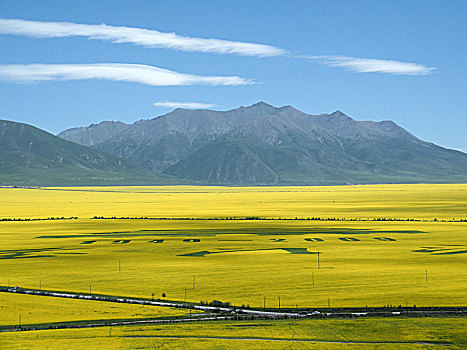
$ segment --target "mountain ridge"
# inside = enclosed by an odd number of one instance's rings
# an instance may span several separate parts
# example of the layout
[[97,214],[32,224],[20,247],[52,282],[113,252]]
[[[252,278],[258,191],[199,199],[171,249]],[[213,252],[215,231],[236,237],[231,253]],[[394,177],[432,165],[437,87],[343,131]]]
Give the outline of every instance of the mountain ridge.
[[58,137],[80,144],[84,146],[93,146],[98,144],[118,134],[127,128],[130,125],[119,121],[103,121],[97,124],[92,124],[86,127],[78,127],[67,129],[57,134]]
[[[164,115],[122,126],[120,132],[115,132],[115,122],[92,125],[91,129],[99,131],[95,140],[86,140],[93,143],[95,151],[110,154],[142,167],[154,174],[163,174],[182,181],[210,184],[249,185],[273,185],[294,184],[298,185],[364,183],[441,182],[467,182],[467,155],[461,152],[446,149],[419,139],[392,121],[356,121],[339,110],[329,114],[312,115],[289,106],[275,107],[264,102],[259,102],[248,107],[243,106],[227,111],[176,109]],[[73,137],[80,140],[80,132],[88,138],[94,134],[85,128],[74,128]],[[58,135],[66,137],[66,130]],[[106,126],[112,126],[112,130],[106,131]]]
[[88,185],[153,183],[168,182],[171,178],[153,173],[138,165],[119,157],[65,140],[33,126],[6,120],[0,120],[0,185]]

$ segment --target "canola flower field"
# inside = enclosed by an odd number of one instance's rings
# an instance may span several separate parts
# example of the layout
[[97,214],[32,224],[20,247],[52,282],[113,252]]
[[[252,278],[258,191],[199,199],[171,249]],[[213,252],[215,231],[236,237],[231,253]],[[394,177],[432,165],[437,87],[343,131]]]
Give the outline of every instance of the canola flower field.
[[[299,308],[356,307],[393,305],[412,306],[465,306],[467,302],[467,184],[427,185],[422,184],[315,187],[246,187],[168,186],[146,187],[0,188],[0,221],[0,254],[0,285],[49,290],[149,298],[193,302],[218,300],[240,306],[277,308]],[[20,312],[24,324],[70,320],[110,319],[183,315],[187,311],[130,305],[102,305],[98,302],[19,295],[0,294],[0,325],[14,325]],[[64,220],[46,220],[60,217],[73,218]],[[79,330],[81,335],[92,330]]]
[[59,322],[85,321],[95,319],[104,320],[137,319],[180,316],[187,315],[188,310],[182,309],[155,307],[145,307],[141,305],[106,303],[95,302],[84,300],[66,299],[29,295],[6,293],[0,293],[0,325],[17,325],[19,320],[18,315],[21,314],[21,324],[39,324]]
[[465,331],[467,323],[464,318],[424,318],[410,319],[392,319],[384,318],[345,320],[290,320],[268,321],[263,320],[235,322],[227,321],[204,324],[190,323],[180,325],[148,326],[140,326],[106,327],[80,330],[68,329],[7,333],[0,333],[0,345],[7,349],[45,349],[49,350],[62,349],[215,349],[291,349],[299,348],[310,349],[381,349],[385,350],[406,349],[465,349],[467,342]]

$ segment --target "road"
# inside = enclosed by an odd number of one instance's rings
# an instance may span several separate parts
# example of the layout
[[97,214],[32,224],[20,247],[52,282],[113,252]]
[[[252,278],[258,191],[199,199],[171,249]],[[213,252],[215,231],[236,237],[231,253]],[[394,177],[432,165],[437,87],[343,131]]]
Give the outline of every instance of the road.
[[[136,320],[126,320],[113,322],[105,321],[94,323],[78,324],[74,322],[56,324],[54,327],[67,328],[110,326],[151,323],[170,323],[179,322],[212,321],[231,319],[260,318],[269,319],[295,318],[300,317],[327,318],[350,318],[373,317],[413,317],[428,316],[432,317],[447,316],[466,316],[467,307],[463,307],[401,308],[335,308],[318,311],[309,311],[305,314],[289,310],[279,311],[271,310],[267,311],[235,307],[221,307],[169,301],[154,301],[145,299],[66,292],[49,291],[11,287],[0,286],[0,292],[51,297],[90,300],[95,301],[143,305],[163,307],[180,308],[202,311],[207,313],[197,317],[183,318]],[[38,325],[36,329],[45,329],[50,326]],[[37,326],[23,326],[23,330],[30,329]],[[21,329],[9,327],[8,330]]]

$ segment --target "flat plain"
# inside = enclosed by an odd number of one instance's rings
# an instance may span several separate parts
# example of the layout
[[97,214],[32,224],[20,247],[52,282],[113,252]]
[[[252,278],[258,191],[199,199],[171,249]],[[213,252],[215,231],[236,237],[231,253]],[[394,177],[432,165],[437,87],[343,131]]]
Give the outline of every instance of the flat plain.
[[179,325],[106,327],[86,329],[68,329],[5,333],[0,333],[0,344],[9,349],[171,349],[345,349],[382,349],[386,350],[405,349],[465,349],[467,342],[465,332],[466,322],[465,318],[424,318],[394,319],[389,318],[322,320],[233,321],[218,322],[205,324],[193,323]]
[[[0,228],[0,285],[39,289],[149,298],[194,302],[218,300],[240,306],[279,308],[299,308],[409,306],[465,306],[467,302],[467,198],[467,185],[422,185],[381,185],[314,187],[222,187],[174,186],[142,187],[0,188]],[[25,323],[33,323],[46,312],[48,322],[59,322],[64,316],[53,317],[55,305],[78,301],[61,300],[44,302],[40,308],[25,309],[33,296],[8,295],[0,297],[1,316],[0,325],[15,324],[20,309]],[[92,309],[76,319],[104,319],[106,310],[89,300]],[[155,311],[140,311],[135,307],[118,311],[112,317],[139,317]],[[167,317],[181,311],[167,309]]]

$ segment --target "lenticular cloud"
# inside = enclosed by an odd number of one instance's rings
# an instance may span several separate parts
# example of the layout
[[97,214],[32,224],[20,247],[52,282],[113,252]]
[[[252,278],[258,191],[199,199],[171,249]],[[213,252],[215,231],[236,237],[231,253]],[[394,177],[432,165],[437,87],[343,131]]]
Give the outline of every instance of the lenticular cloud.
[[19,65],[0,65],[0,79],[5,80],[28,83],[59,80],[79,80],[98,79],[116,81],[133,82],[153,86],[172,86],[195,85],[243,85],[252,84],[252,81],[236,76],[204,76],[181,73],[147,65],[106,63],[98,64],[41,64]]
[[330,66],[347,68],[347,70],[359,73],[367,73],[371,72],[380,73],[386,73],[400,75],[426,75],[431,74],[435,67],[427,67],[421,64],[397,61],[393,60],[388,60],[365,58],[361,58],[342,56],[309,56],[304,58],[312,59]]
[[286,56],[312,60],[333,67],[342,67],[352,72],[363,73],[369,72],[402,75],[430,75],[435,68],[416,63],[404,62],[393,60],[388,60],[331,55],[323,56],[310,56],[298,55],[292,56],[287,50],[269,45],[246,42],[183,36],[173,33],[161,32],[149,29],[120,26],[80,24],[67,22],[50,22],[30,21],[18,19],[0,19],[0,34],[20,35],[38,38],[83,37],[92,40],[100,40],[115,43],[128,43],[149,48],[162,48],[190,52],[200,52],[222,54],[230,54],[246,56],[261,57]]
[[149,29],[119,26],[112,26],[103,24],[97,25],[79,24],[67,22],[49,22],[31,21],[16,19],[0,19],[0,34],[6,34],[21,35],[42,38],[72,37],[74,36],[85,37],[89,39],[108,41],[114,43],[129,43],[150,48],[165,48],[182,51],[197,52],[203,52],[223,54],[233,54],[247,56],[267,57],[268,56],[278,56],[286,54],[285,50],[273,46],[262,44],[244,42],[181,36],[174,33],[167,33]]

